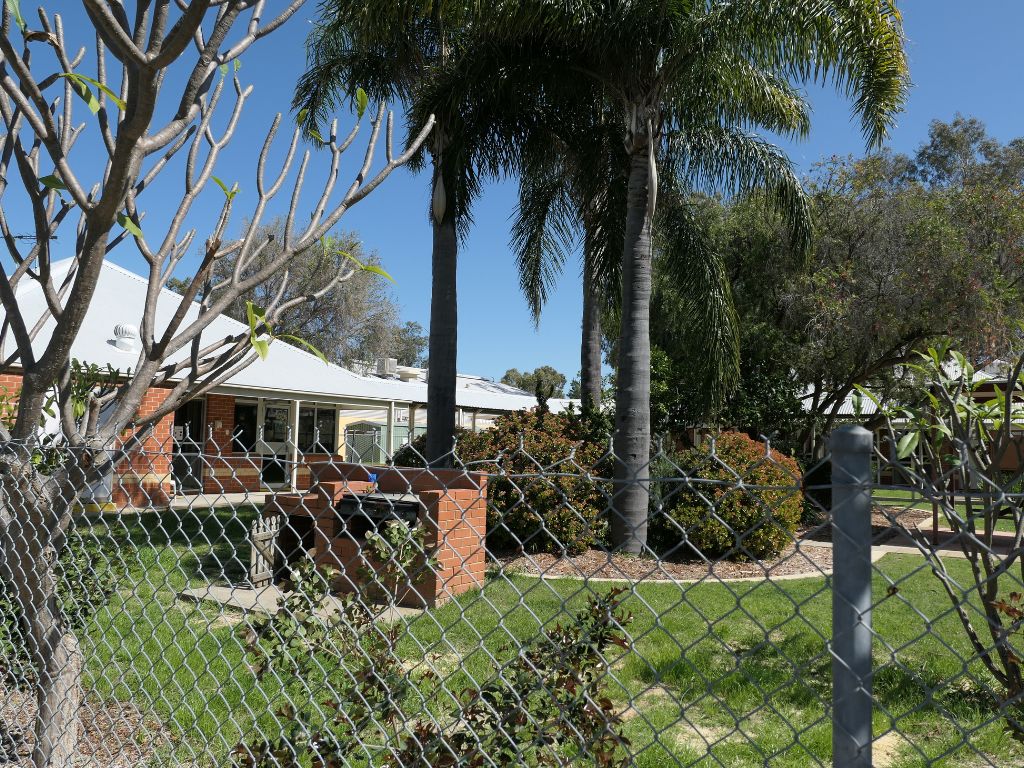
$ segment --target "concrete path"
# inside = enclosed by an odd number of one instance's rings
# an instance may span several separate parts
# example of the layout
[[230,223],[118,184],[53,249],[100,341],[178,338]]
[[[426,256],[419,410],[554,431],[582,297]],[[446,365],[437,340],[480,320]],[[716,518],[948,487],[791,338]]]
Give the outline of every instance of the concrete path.
[[[204,588],[187,589],[177,594],[179,599],[199,604],[206,603],[247,613],[258,613],[269,615],[276,612],[284,593],[274,585],[255,589],[211,585]],[[397,607],[380,607],[381,613],[376,616],[376,620],[385,623],[393,623],[401,619],[415,617],[422,613],[422,609],[399,606]],[[327,613],[335,612],[342,603],[338,598],[329,597],[332,606]]]
[[[931,542],[932,533],[930,529],[916,529],[911,533],[921,544],[927,550],[935,549],[940,556],[966,558],[952,533],[947,529],[939,529],[939,543],[934,548]],[[872,562],[876,562],[887,554],[896,554],[922,556],[921,549],[910,536],[904,533],[897,533],[886,543],[872,545]],[[993,540],[993,551],[997,554],[1008,554],[1012,546],[1012,538],[1011,534],[1001,535],[997,534]],[[821,547],[832,548],[832,542],[809,539],[803,539],[799,546],[808,547]]]
[[171,509],[176,510],[220,508],[237,508],[243,506],[262,506],[270,492],[256,492],[252,493],[200,494],[182,494],[175,497],[170,503]]

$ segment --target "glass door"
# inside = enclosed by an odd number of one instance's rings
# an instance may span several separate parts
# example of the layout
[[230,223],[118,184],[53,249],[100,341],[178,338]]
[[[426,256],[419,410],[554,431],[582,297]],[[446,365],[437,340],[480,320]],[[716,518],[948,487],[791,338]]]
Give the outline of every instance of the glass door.
[[289,432],[291,408],[288,403],[276,402],[267,402],[264,407],[263,428],[263,435],[259,450],[263,456],[261,478],[263,485],[270,486],[280,486],[288,481],[287,463],[290,443]]
[[202,475],[203,463],[202,448],[205,436],[204,400],[200,399],[188,402],[175,411],[173,433],[172,474],[178,488],[187,492],[201,491],[202,487]]

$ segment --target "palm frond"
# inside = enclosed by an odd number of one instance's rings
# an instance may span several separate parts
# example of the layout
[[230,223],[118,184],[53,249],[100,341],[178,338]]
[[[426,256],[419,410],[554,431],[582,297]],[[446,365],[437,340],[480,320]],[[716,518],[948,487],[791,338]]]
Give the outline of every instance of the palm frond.
[[803,94],[782,75],[764,70],[735,55],[726,55],[716,61],[704,60],[697,69],[677,79],[671,79],[666,86],[667,130],[672,131],[696,121],[731,125],[751,130],[761,129],[796,138],[805,138],[810,129],[810,106]]
[[657,257],[661,279],[671,281],[674,302],[664,310],[677,312],[677,322],[659,323],[661,327],[683,330],[681,337],[653,340],[668,348],[686,349],[705,400],[702,404],[710,413],[719,407],[738,382],[740,362],[739,322],[722,252],[716,245],[691,196],[669,189],[662,194],[658,220]]
[[740,53],[758,67],[787,75],[801,82],[828,82],[853,101],[853,110],[860,120],[862,133],[870,146],[879,145],[885,138],[906,102],[909,79],[901,16],[893,0],[788,0],[784,4],[773,0],[733,0],[714,4],[705,21],[704,42],[713,47],[729,48]]
[[511,246],[516,258],[521,288],[529,306],[535,322],[539,322],[541,312],[548,299],[551,289],[562,272],[564,264],[578,243],[578,212],[572,204],[564,176],[557,164],[536,164],[521,170],[519,199],[511,230]]
[[774,206],[786,221],[795,244],[805,248],[811,240],[812,220],[810,202],[788,156],[778,147],[756,135],[737,128],[708,123],[675,134],[667,140],[664,162],[670,177],[676,179],[684,188],[712,193],[742,194],[757,189],[765,189]]

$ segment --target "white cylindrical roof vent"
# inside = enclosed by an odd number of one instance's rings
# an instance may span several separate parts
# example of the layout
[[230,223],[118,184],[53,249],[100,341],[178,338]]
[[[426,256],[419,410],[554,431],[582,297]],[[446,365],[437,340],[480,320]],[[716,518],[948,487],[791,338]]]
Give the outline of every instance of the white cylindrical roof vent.
[[130,352],[138,352],[140,348],[140,341],[139,332],[135,325],[127,323],[118,323],[114,328],[114,346],[121,351]]

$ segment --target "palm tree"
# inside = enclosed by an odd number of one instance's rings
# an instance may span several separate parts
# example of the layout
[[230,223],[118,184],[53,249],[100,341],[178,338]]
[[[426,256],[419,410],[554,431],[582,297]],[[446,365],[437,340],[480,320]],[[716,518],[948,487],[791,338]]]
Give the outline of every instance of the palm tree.
[[512,242],[519,271],[521,288],[537,321],[569,254],[578,247],[582,235],[581,253],[583,293],[581,348],[581,398],[584,410],[600,408],[602,391],[601,354],[603,308],[618,288],[618,272],[623,234],[621,228],[625,212],[625,155],[616,129],[605,119],[603,102],[598,95],[596,106],[592,100],[572,110],[563,100],[555,109],[537,109],[543,122],[525,137],[516,165],[520,178],[519,201],[512,229]]
[[628,156],[627,209],[621,267],[622,296],[617,372],[615,453],[617,457],[612,522],[612,540],[620,550],[637,553],[646,545],[650,448],[650,353],[649,320],[653,231],[662,171],[684,190],[715,189],[735,193],[766,186],[803,240],[809,228],[806,201],[786,155],[751,132],[758,128],[793,137],[806,134],[809,124],[806,106],[790,82],[828,81],[852,98],[867,142],[877,144],[884,138],[905,98],[907,69],[900,16],[891,0],[715,0],[695,3],[690,0],[511,0],[503,5],[498,24],[508,37],[533,50],[537,67],[547,68],[552,81],[587,80],[601,88],[616,109]]
[[[308,134],[318,138],[320,122],[342,102],[353,98],[359,87],[373,100],[402,102],[410,116],[410,131],[423,114],[436,114],[435,128],[426,146],[431,172],[430,220],[432,227],[432,279],[428,361],[428,385],[426,458],[434,467],[451,464],[456,421],[457,309],[457,268],[459,240],[468,227],[470,207],[484,177],[502,170],[504,148],[499,142],[478,140],[469,116],[430,102],[428,93],[432,78],[468,44],[476,4],[472,2],[377,0],[369,4],[352,0],[331,0],[324,2],[307,44],[308,67],[297,85],[293,104]],[[410,167],[422,168],[426,161],[422,158]]]

